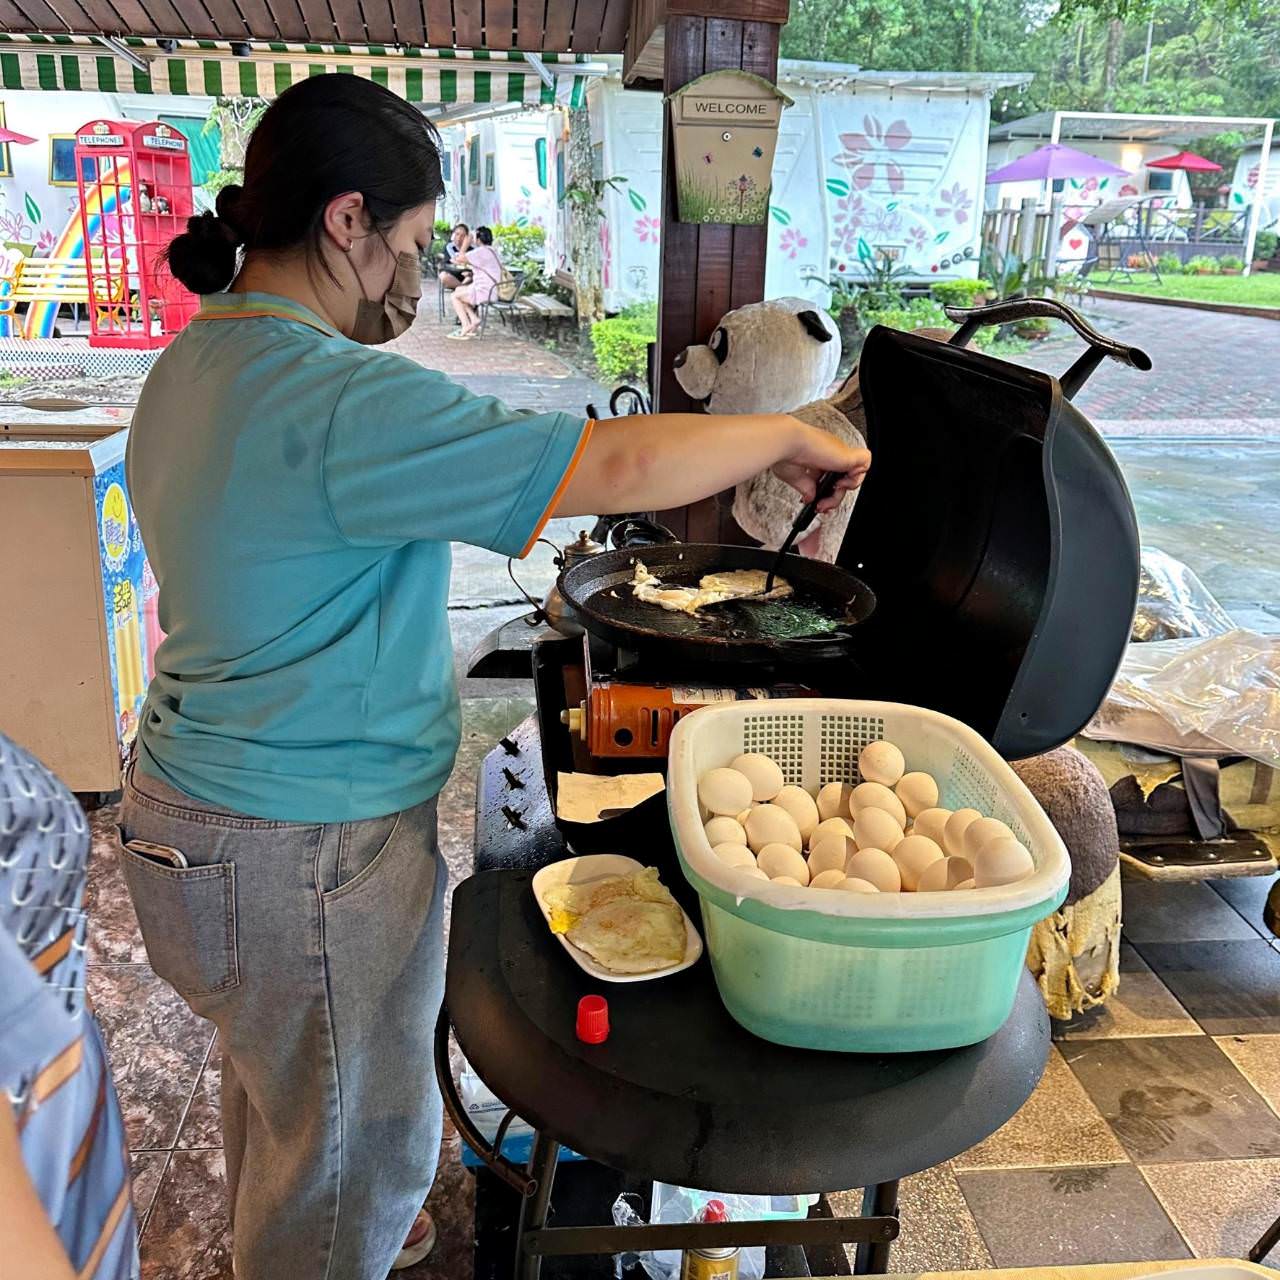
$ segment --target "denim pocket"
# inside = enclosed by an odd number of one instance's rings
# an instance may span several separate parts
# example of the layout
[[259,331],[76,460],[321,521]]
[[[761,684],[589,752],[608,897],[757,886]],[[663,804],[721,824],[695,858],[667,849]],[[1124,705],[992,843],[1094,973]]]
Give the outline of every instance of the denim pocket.
[[129,847],[132,842],[121,845],[120,861],[139,922],[151,968],[184,996],[210,995],[235,988],[240,983],[236,942],[235,868],[232,862],[185,868],[163,866]]
[[343,824],[338,829],[338,850],[336,884],[322,894],[325,901],[331,901],[345,896],[374,877],[394,846],[401,822],[401,813],[395,813],[386,817]]

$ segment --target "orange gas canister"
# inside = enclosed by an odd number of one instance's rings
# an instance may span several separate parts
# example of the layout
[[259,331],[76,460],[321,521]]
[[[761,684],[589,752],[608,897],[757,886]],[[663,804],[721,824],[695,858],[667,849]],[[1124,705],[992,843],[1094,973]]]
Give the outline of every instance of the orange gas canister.
[[682,716],[705,705],[742,700],[810,696],[812,691],[796,685],[780,685],[769,688],[731,688],[727,687],[636,684],[599,677],[591,684],[586,701],[562,713],[562,722],[583,741],[591,755],[599,757],[666,757],[671,729]]

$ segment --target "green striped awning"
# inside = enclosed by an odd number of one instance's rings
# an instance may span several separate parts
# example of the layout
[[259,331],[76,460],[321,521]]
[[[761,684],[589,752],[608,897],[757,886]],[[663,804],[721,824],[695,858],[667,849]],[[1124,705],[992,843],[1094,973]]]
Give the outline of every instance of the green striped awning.
[[182,41],[174,54],[163,53],[154,42],[130,37],[121,42],[149,63],[145,74],[89,37],[75,36],[0,34],[0,86],[8,90],[69,90],[190,95],[273,97],[295,82],[317,74],[344,72],[371,78],[411,102],[434,104],[471,103],[505,103],[583,105],[587,76],[568,71],[581,56],[549,53],[540,56],[556,82],[549,86],[520,53],[390,48],[374,46],[255,43],[248,57],[235,56],[226,42]]

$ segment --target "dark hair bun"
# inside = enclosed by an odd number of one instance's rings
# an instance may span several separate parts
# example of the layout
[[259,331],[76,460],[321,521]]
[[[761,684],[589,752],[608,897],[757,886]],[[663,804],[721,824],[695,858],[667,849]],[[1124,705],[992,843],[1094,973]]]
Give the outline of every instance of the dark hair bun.
[[228,184],[217,193],[215,204],[217,217],[226,224],[236,234],[236,243],[243,243],[244,239],[240,213],[244,195],[243,188],[237,184]]
[[[217,199],[218,214],[202,213],[188,219],[186,232],[173,240],[168,247],[167,260],[172,274],[193,293],[202,295],[223,291],[230,285],[237,268],[237,249],[243,239],[233,223],[223,216],[224,197],[230,192],[239,192],[239,187],[229,187],[220,192]],[[234,198],[228,202],[234,208]]]

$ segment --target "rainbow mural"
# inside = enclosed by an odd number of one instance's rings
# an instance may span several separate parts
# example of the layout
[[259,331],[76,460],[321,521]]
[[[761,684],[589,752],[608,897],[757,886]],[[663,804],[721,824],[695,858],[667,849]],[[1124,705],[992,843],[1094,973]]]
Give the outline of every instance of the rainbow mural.
[[[128,199],[130,188],[130,173],[127,159],[115,157],[115,168],[102,179],[85,186],[84,223],[79,208],[73,211],[64,229],[49,252],[49,259],[85,259],[88,254],[85,238],[85,221],[91,241],[99,235],[104,219],[116,214],[120,196]],[[53,338],[59,305],[52,301],[30,303],[22,324],[21,337],[26,338]],[[12,316],[2,316],[0,320],[0,338],[14,337]]]

